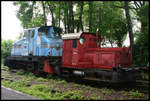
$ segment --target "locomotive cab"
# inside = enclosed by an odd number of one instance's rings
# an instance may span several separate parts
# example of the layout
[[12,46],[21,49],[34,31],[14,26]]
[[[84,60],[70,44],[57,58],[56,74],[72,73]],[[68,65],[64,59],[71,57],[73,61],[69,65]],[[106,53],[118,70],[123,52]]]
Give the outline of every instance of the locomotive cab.
[[63,66],[74,68],[76,67],[80,68],[84,68],[85,67],[85,63],[89,64],[90,62],[91,64],[91,61],[85,58],[85,53],[86,53],[85,51],[89,48],[99,48],[97,49],[101,48],[100,43],[101,43],[101,39],[100,36],[97,36],[91,33],[87,33],[83,32],[85,33],[78,33],[66,34],[62,36],[63,42],[63,57],[62,55]]

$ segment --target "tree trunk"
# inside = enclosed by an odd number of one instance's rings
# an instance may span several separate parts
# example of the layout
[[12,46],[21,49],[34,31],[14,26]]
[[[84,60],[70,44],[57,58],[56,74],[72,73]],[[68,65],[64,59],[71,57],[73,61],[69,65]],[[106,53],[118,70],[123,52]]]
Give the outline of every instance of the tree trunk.
[[59,2],[59,28],[60,26],[60,0]]
[[130,47],[132,48],[132,52],[133,54],[133,50],[134,40],[132,28],[132,23],[131,22],[129,10],[128,1],[125,1],[125,5],[124,5],[126,17],[128,28],[130,40]]
[[64,21],[65,33],[67,33],[67,20],[66,15],[66,11],[64,9]]
[[52,18],[52,26],[55,26],[55,22],[53,12],[53,10],[50,5],[48,1],[47,5],[48,4],[49,11],[51,12]]
[[70,20],[69,18],[70,22],[70,32],[73,33],[74,33],[74,21],[73,8],[73,2],[71,0],[69,3],[69,12]]
[[80,28],[80,23],[81,25],[80,20],[76,20],[76,22],[77,32],[79,32]]
[[92,3],[94,2],[90,1],[89,2],[89,32],[92,32],[92,16],[93,4]]
[[67,8],[66,12],[66,16],[67,28],[67,33],[70,33],[70,19],[69,14],[69,10]]
[[100,7],[99,10],[99,26],[98,33],[101,34],[101,27],[102,23],[101,14],[102,11]]
[[44,18],[43,17],[44,23],[44,25],[47,26],[47,21],[45,12],[45,8],[44,1],[42,1],[42,5]]
[[79,22],[81,24],[79,24],[82,31],[83,33],[83,28],[82,19],[83,9],[84,1],[80,1],[80,9],[81,13],[80,11]]

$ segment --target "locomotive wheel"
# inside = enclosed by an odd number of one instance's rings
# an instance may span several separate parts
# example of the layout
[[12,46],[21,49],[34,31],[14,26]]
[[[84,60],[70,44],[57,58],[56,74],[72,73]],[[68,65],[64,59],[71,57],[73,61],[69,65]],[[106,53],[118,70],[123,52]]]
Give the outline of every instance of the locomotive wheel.
[[62,69],[61,71],[60,66],[56,65],[55,67],[56,73],[58,76],[62,76]]

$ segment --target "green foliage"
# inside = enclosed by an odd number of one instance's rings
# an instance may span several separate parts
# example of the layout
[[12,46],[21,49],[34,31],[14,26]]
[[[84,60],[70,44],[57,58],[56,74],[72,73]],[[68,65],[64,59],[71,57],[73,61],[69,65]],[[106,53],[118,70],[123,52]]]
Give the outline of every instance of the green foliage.
[[148,46],[142,46],[138,44],[135,44],[134,46],[133,59],[133,64],[136,66],[147,66],[147,65],[149,61],[149,50]]
[[52,79],[52,75],[51,74],[47,74],[46,78],[50,79],[51,77]]
[[149,74],[143,72],[141,73],[142,79],[147,80],[149,80]]
[[147,65],[149,61],[149,38],[148,40],[149,36],[149,22],[148,24],[149,17],[148,12],[149,14],[149,4],[147,3],[141,7],[137,12],[137,18],[141,23],[141,27],[138,32],[137,30],[135,33],[136,38],[134,48],[135,48],[134,50],[133,59],[133,63],[138,66],[147,66]]
[[[76,100],[83,99],[83,96],[81,96],[82,92],[83,91],[79,91],[73,90],[72,91],[70,90],[68,91],[62,95],[64,98],[67,98],[72,100]],[[55,96],[57,96],[56,94]]]
[[1,49],[1,57],[2,63],[3,63],[6,57],[11,55],[11,49],[13,42],[12,40],[2,40]]
[[27,76],[31,77],[35,77],[35,75],[31,72],[25,74],[27,74]]
[[[90,9],[88,1],[84,1],[83,4],[83,9],[82,20],[81,18],[84,28],[84,32],[89,30],[89,21],[90,21],[92,26],[91,27],[92,31],[90,31],[95,33],[98,27],[101,30],[100,33],[102,37],[102,38],[106,38],[111,43],[115,43],[120,47],[122,46],[122,42],[124,41],[127,31],[124,15],[123,17],[123,10],[119,8],[113,7],[113,5],[119,6],[123,6],[123,4],[122,2],[114,1],[116,2],[112,2],[94,1],[89,3],[94,6]],[[79,25],[79,16],[82,12],[80,11],[81,3],[82,2],[73,1],[72,3],[70,2],[58,1],[60,2],[51,1],[47,1],[49,2],[44,2],[46,11],[46,15],[53,13],[56,26],[60,25],[59,24],[59,20],[63,22],[63,24],[67,24],[68,27],[66,28],[71,31],[70,26],[72,29],[73,25],[71,24],[74,24],[74,29],[76,29]],[[42,8],[41,3],[40,1],[36,1],[36,5],[35,6],[35,2],[15,2],[14,4],[20,6],[17,14],[19,19],[21,20],[24,27],[35,27],[44,25],[43,14],[44,13],[41,13]],[[70,5],[73,5],[75,9],[73,10],[73,14],[74,22],[70,22],[72,18],[71,19],[71,15],[69,15],[71,10]],[[99,23],[99,16],[101,16],[101,26]],[[92,13],[91,19],[90,20],[90,15]],[[80,31],[82,26],[80,26],[79,29]],[[100,12],[99,9],[99,8],[101,8]],[[89,11],[92,11],[90,14]],[[47,18],[48,20],[51,18]],[[100,13],[101,15],[98,14]],[[49,6],[50,4],[50,8]]]
[[95,94],[91,94],[91,98],[90,96],[89,100],[100,100],[101,98],[101,96],[100,95],[96,96]]
[[19,70],[15,73],[18,75],[24,75],[25,73],[25,71],[23,70]]
[[59,83],[66,84],[68,83],[64,80],[60,80]]
[[1,66],[1,69],[9,70],[10,69],[6,66]]
[[133,90],[129,92],[129,96],[130,95],[134,97],[139,97],[143,96],[143,93],[138,92],[140,91],[135,90],[137,91],[133,91]]
[[33,9],[34,1],[30,2],[25,1],[23,2],[16,1],[13,3],[15,6],[19,6],[19,10],[17,12],[17,16],[22,23],[22,24],[24,28],[28,28],[28,24],[29,24],[32,18],[33,14]]
[[31,22],[28,23],[29,28],[40,27],[38,26],[43,26],[44,21],[45,20],[41,19],[43,15],[41,14],[37,15],[39,16],[34,17],[31,21]]
[[102,90],[102,93],[106,94],[110,94],[114,92],[114,90],[112,89],[104,88],[100,89]]
[[48,80],[41,77],[36,80],[42,82],[47,82]]

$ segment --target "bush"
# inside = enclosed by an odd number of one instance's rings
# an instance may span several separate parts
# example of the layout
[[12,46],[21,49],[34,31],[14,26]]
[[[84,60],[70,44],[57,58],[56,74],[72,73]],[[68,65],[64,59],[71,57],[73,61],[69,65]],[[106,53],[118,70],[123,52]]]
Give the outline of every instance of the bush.
[[15,73],[18,75],[24,75],[25,73],[25,71],[23,70],[19,70]]
[[133,65],[136,66],[147,66],[147,65],[149,62],[149,48],[147,47],[142,46],[138,45],[134,45],[133,58]]
[[47,82],[48,80],[41,77],[36,80],[42,82]]
[[10,56],[11,52],[11,49],[13,41],[11,40],[2,40],[1,51],[1,59],[3,64],[5,58],[8,56]]
[[140,92],[136,90],[137,91],[130,91],[129,94],[134,97],[139,97],[143,96],[143,93],[140,93]]

